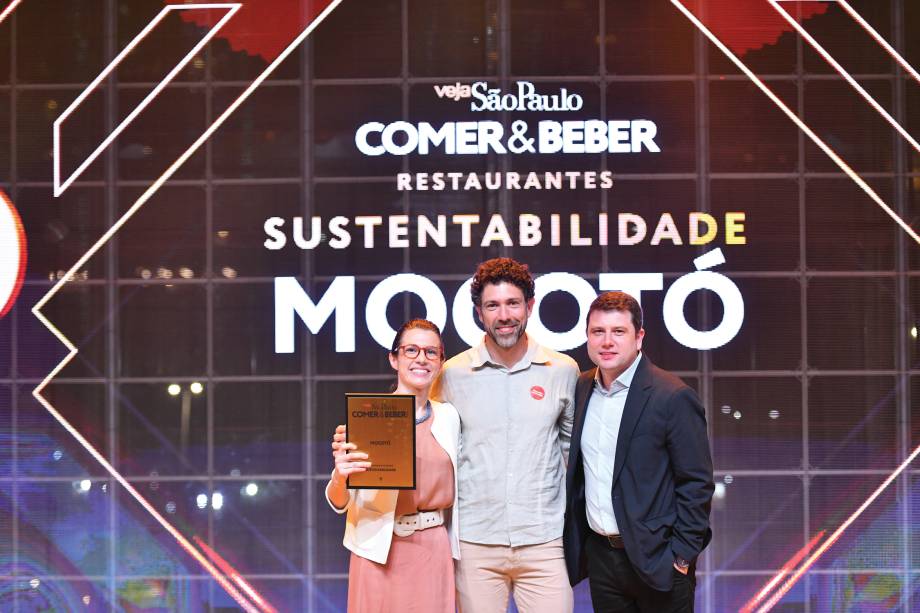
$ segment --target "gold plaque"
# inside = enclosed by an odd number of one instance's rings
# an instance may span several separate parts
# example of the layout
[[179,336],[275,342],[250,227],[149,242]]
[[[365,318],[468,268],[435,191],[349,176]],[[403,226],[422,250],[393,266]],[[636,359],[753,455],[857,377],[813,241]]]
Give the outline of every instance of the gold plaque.
[[358,451],[368,454],[371,466],[366,472],[350,474],[347,484],[350,489],[416,489],[415,460],[415,395],[389,395],[348,393],[347,398],[346,434],[348,442],[356,444]]

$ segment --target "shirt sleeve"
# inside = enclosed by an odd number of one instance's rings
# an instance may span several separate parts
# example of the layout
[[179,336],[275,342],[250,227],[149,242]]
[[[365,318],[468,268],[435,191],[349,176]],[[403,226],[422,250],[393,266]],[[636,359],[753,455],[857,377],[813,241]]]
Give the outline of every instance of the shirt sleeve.
[[675,481],[677,516],[671,540],[672,552],[688,561],[695,559],[709,540],[709,516],[714,487],[712,462],[706,426],[705,411],[696,393],[688,387],[684,387],[672,396],[669,402],[669,422],[667,446]]
[[563,385],[563,392],[560,399],[561,410],[558,422],[559,439],[563,458],[566,464],[568,463],[568,457],[574,421],[574,400],[575,388],[577,381],[578,370],[576,366],[570,373]]
[[[329,495],[329,490],[332,484],[332,479],[331,476],[324,491],[327,502],[334,511],[339,514],[343,514],[355,503],[355,490],[349,489],[347,491],[349,499],[345,507],[340,508],[333,504]],[[333,474],[334,476],[334,469]]]

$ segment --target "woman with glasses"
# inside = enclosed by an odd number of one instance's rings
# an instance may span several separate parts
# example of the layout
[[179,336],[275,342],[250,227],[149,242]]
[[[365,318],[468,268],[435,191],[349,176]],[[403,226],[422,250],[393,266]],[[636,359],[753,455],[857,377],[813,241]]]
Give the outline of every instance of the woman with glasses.
[[344,546],[352,552],[349,565],[348,608],[349,613],[390,612],[455,612],[455,595],[453,558],[459,558],[457,514],[451,512],[456,494],[456,461],[460,432],[459,416],[453,406],[428,399],[430,388],[441,368],[444,354],[439,328],[427,320],[413,319],[403,325],[398,332],[389,355],[391,366],[397,372],[396,394],[411,394],[416,396],[416,490],[347,490],[345,481],[350,474],[367,471],[374,459],[356,449],[355,444],[345,442],[345,425],[337,426],[332,445],[335,468],[326,490],[327,501],[337,513],[347,513]]

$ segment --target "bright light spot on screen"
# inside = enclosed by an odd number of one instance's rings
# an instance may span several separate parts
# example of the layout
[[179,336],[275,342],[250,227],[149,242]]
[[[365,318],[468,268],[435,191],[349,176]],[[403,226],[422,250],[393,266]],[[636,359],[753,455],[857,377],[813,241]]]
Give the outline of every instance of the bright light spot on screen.
[[723,477],[723,481],[725,485],[729,485],[734,482],[733,481],[733,476],[729,474],[730,475],[726,475]]
[[774,409],[770,410],[768,414],[770,418],[774,420],[779,418],[780,417],[780,413],[778,410]]
[[197,69],[202,69],[205,65],[204,59],[199,56],[200,57],[196,57],[193,61],[193,66]]
[[724,483],[716,483],[713,496],[716,500],[724,499],[726,492],[726,488]]
[[91,602],[91,598],[90,595],[84,595],[82,598],[83,603],[88,606]]
[[236,477],[240,476],[241,473],[239,469],[237,468],[233,468],[232,470],[231,468],[230,474],[231,476]]
[[178,396],[181,391],[181,387],[177,384],[173,383],[168,386],[167,391],[170,396]]
[[244,489],[245,494],[251,497],[257,496],[259,489],[257,483],[248,483]]
[[156,272],[157,278],[166,279],[171,279],[173,276],[173,272],[171,269],[163,267],[159,267]]
[[229,237],[230,232],[227,230],[218,230],[217,232],[217,236],[221,239],[225,239]]
[[168,513],[173,514],[176,512],[176,506],[175,502],[171,501],[170,501],[166,503],[165,508]]
[[85,479],[80,481],[79,486],[80,491],[85,492],[87,492],[91,490],[92,484],[90,480],[89,479]]
[[199,509],[206,509],[208,502],[208,496],[203,493],[196,496],[196,504]]
[[152,276],[152,272],[148,269],[145,268],[140,270],[140,277],[145,280],[149,280]]
[[179,272],[180,277],[184,279],[189,279],[194,278],[194,271],[187,267],[180,267]]
[[741,411],[737,410],[735,410],[732,415],[735,418],[733,419],[740,420],[742,416],[742,415]]
[[55,450],[52,454],[52,458],[56,461],[58,461],[62,459],[63,455],[63,453],[59,450]]
[[915,326],[913,326],[910,331],[910,334],[912,338],[916,340],[918,337],[918,328]]
[[142,152],[145,156],[149,156],[152,155],[153,151],[152,147],[149,145],[144,145],[142,148]]
[[222,267],[222,273],[225,278],[237,278],[237,271],[231,267]]
[[203,393],[204,387],[202,383],[195,381],[190,384],[190,390],[193,394],[197,395]]
[[722,405],[721,410],[722,414],[728,415],[731,411],[731,407],[728,405]]
[[216,510],[220,510],[223,506],[224,500],[222,494],[219,492],[215,492],[212,494],[211,503],[212,507]]
[[58,104],[56,100],[52,99],[50,99],[46,101],[46,108],[49,110],[54,110],[58,108]]
[[29,581],[29,583],[32,588],[33,589],[37,589],[40,585],[40,580],[36,578],[34,578]]

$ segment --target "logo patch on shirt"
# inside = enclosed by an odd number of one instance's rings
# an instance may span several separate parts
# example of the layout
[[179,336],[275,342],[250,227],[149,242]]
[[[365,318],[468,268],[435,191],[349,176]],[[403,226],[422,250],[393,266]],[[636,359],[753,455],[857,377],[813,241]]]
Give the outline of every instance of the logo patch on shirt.
[[545,390],[540,386],[536,385],[530,388],[530,394],[534,399],[538,400],[542,400],[545,396]]

